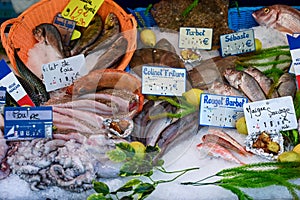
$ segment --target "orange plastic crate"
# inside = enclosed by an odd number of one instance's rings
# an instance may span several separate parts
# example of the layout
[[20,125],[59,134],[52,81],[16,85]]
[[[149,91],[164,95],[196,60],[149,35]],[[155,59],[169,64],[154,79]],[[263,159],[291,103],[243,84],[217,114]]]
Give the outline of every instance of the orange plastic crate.
[[[68,4],[69,0],[42,0],[35,4],[30,7],[16,18],[9,19],[1,24],[1,38],[2,44],[5,49],[12,66],[16,73],[17,71],[16,64],[14,56],[14,49],[21,49],[18,53],[19,56],[24,63],[27,63],[28,56],[27,53],[29,49],[33,48],[34,44],[37,42],[34,37],[32,31],[36,26],[42,23],[52,23],[56,14],[63,11],[67,4]],[[104,22],[107,15],[112,12],[117,16],[120,22],[121,30],[128,41],[127,53],[125,54],[117,68],[123,70],[124,70],[130,61],[136,48],[137,23],[133,15],[127,13],[116,3],[112,0],[105,0],[99,9],[98,12]],[[8,33],[5,33],[5,30],[8,25],[12,25]]]

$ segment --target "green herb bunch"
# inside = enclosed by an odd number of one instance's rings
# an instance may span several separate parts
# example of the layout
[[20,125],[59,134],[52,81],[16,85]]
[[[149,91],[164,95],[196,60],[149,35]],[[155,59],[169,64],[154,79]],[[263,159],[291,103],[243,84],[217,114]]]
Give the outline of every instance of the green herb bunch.
[[[180,184],[187,185],[199,186],[208,185],[216,185],[228,190],[237,195],[240,200],[252,200],[253,198],[244,192],[241,188],[261,188],[273,185],[276,185],[286,187],[294,199],[297,200],[299,199],[296,192],[297,190],[300,191],[300,186],[291,182],[294,179],[300,178],[300,162],[268,162],[264,163],[260,163],[250,164],[233,168],[224,169],[213,175],[197,181],[193,182],[185,182]],[[212,177],[220,177],[220,179],[216,181],[212,182],[205,182]]]
[[[160,160],[156,161],[155,157],[159,154],[160,150],[159,147],[148,146],[141,152],[137,152],[135,148],[129,143],[116,143],[116,149],[106,152],[109,159],[115,162],[122,162],[123,164],[121,167],[119,176],[124,177],[137,177],[128,181],[122,186],[116,190],[112,191],[106,183],[97,181],[93,181],[94,189],[96,193],[90,195],[86,200],[110,200],[114,199],[123,200],[131,200],[135,199],[140,200],[144,199],[150,195],[156,188],[159,184],[171,182],[175,180],[189,171],[198,169],[200,168],[189,168],[187,169],[169,172],[163,167],[164,161]],[[163,173],[172,174],[176,173],[176,176],[168,180],[153,180],[152,176],[155,169]],[[148,181],[144,181],[141,177],[145,178],[146,177]]]

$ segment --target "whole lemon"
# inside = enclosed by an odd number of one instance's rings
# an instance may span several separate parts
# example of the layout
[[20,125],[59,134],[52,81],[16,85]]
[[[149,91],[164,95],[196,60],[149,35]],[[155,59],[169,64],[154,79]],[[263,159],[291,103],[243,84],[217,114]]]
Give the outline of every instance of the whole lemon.
[[300,154],[300,144],[297,144],[293,149],[293,151],[299,154]]
[[145,152],[146,148],[144,144],[138,141],[134,141],[130,143],[131,147],[135,150],[135,155],[138,159],[139,158],[143,159],[145,156]]
[[248,133],[246,122],[245,117],[242,117],[237,120],[235,125],[238,133],[245,134],[247,135]]
[[203,90],[197,88],[193,88],[189,90],[188,91],[183,93],[182,96],[184,96],[187,102],[195,106],[199,106],[200,104],[200,96],[203,92]]
[[260,51],[262,48],[262,43],[259,39],[255,38],[255,47],[256,51]]
[[150,47],[154,47],[156,43],[156,35],[154,31],[150,29],[143,29],[140,33],[140,39],[143,44]]
[[293,151],[287,151],[285,152],[284,152],[278,156],[278,161],[281,162],[300,162],[300,154],[297,153]]

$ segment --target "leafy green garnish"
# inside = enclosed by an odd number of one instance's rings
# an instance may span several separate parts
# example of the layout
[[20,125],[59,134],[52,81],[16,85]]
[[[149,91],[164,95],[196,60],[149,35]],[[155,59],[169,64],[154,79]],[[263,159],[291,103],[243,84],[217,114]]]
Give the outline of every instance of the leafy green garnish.
[[[135,178],[130,180],[116,190],[111,192],[108,185],[102,182],[93,181],[93,184],[96,194],[93,194],[88,197],[88,200],[95,200],[112,199],[112,195],[116,196],[117,199],[124,200],[134,200],[132,199],[142,200],[149,196],[155,189],[159,184],[164,183],[171,182],[175,180],[189,171],[198,169],[200,168],[191,168],[170,172],[165,170],[162,166],[164,162],[161,160],[155,160],[155,158],[158,154],[160,152],[160,148],[157,146],[147,146],[144,150],[145,156],[135,156],[135,151],[133,147],[130,143],[116,143],[116,149],[107,152],[106,154],[109,158],[111,160],[115,162],[122,162],[123,164],[121,167],[119,175],[122,177],[138,176],[142,176],[148,178],[150,182],[143,181],[139,179]],[[169,174],[180,173],[171,179],[167,180],[158,180],[156,181],[151,178],[154,172],[154,168],[163,173]],[[120,192],[124,196],[119,197]]]
[[[250,164],[232,168],[224,169],[213,175],[205,178],[198,181],[192,182],[185,182],[180,184],[187,185],[199,186],[208,185],[217,185],[232,192],[237,195],[240,200],[249,200],[253,198],[245,193],[241,188],[261,188],[273,185],[277,185],[281,186],[286,187],[295,200],[300,198],[296,195],[296,190],[300,191],[300,187],[296,184],[291,183],[289,181],[300,177],[300,162],[269,162],[265,163],[260,163]],[[211,182],[205,182],[209,179],[215,177],[221,177],[219,180]]]

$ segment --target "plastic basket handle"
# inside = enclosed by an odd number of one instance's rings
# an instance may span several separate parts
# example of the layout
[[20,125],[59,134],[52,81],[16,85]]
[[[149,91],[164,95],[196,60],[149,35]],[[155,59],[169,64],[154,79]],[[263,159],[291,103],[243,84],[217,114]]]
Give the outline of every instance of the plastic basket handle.
[[[13,25],[15,23],[19,22],[19,19],[17,18],[12,18],[7,20],[2,23],[0,28],[1,32],[1,40],[2,44],[6,51],[10,51],[12,52],[13,50],[11,46],[10,45],[10,41],[9,41],[7,36],[5,32],[6,27],[9,25]],[[9,32],[8,33],[9,35]]]

